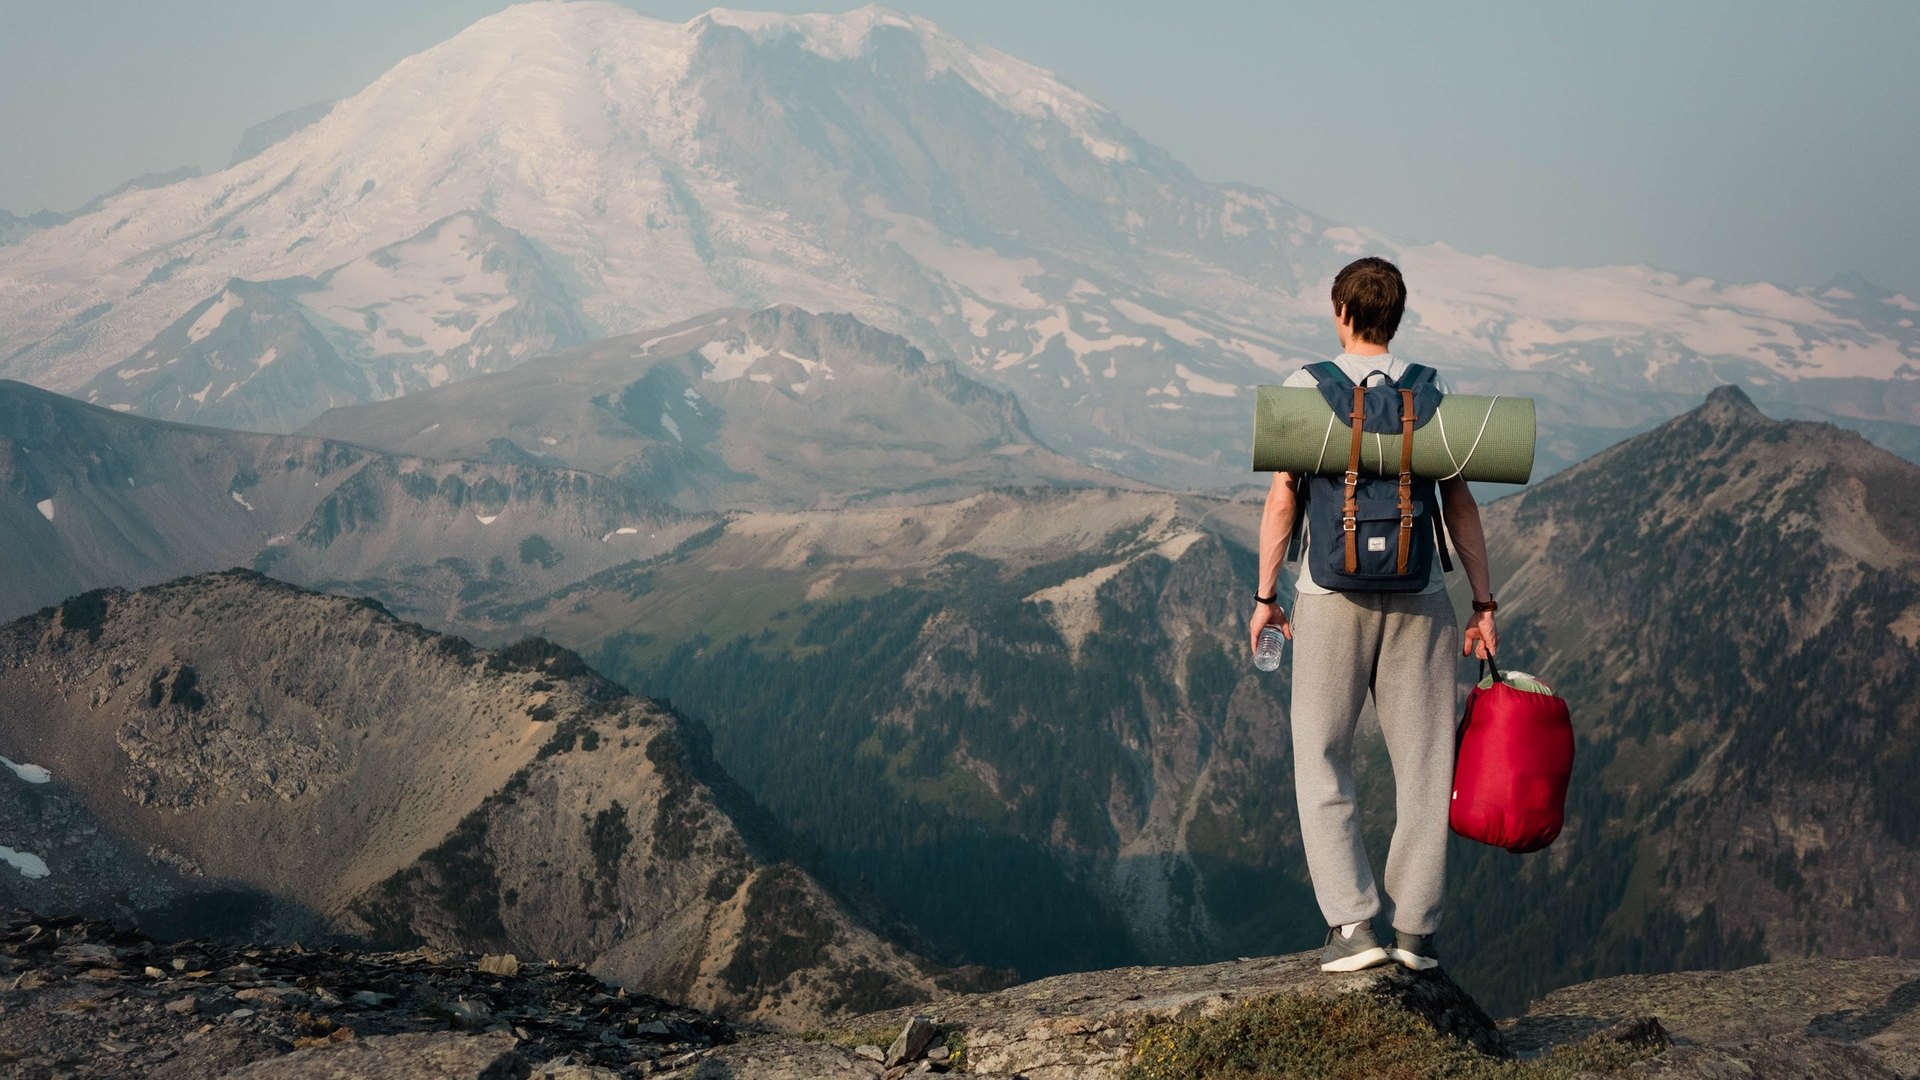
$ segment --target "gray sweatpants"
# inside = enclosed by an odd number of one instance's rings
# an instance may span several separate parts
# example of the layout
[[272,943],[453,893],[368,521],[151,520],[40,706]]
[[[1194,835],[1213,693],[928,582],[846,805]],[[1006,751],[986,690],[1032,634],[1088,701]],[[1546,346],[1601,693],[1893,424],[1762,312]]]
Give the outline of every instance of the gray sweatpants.
[[1371,689],[1393,770],[1397,813],[1385,870],[1385,887],[1394,904],[1394,928],[1417,935],[1435,931],[1441,911],[1455,743],[1455,659],[1458,647],[1456,620],[1446,594],[1301,594],[1296,601],[1291,715],[1296,781],[1304,851],[1319,905],[1330,927],[1371,919],[1381,911],[1381,900],[1360,834],[1352,769],[1353,734],[1367,691]]

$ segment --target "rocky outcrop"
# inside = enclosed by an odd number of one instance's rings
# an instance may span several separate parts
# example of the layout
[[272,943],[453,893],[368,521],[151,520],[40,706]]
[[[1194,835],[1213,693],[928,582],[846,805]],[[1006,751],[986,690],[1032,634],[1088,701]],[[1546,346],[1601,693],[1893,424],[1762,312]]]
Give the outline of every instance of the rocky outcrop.
[[1666,1078],[1735,1076],[1822,1077],[1920,1077],[1920,959],[1886,957],[1854,960],[1801,960],[1758,965],[1727,972],[1695,972],[1615,977],[1556,990],[1502,1027],[1509,1045],[1524,1055],[1573,1041],[1627,1018],[1654,1015],[1680,1046],[1645,1066],[1641,1075]]
[[127,917],[160,932],[308,940],[328,936],[579,961],[626,988],[796,1027],[933,995],[936,986],[919,960],[874,935],[807,874],[780,856],[778,836],[705,755],[703,732],[594,674],[575,655],[536,639],[495,653],[400,622],[371,602],[322,596],[237,570],[138,591],[94,594],[0,628],[0,753],[46,783],[0,771],[0,841],[20,865],[0,864],[0,899],[39,910]]
[[[516,1040],[505,1034],[471,1036],[432,1034],[382,1036],[305,1049],[243,1067],[225,1075],[224,1080],[306,1080],[315,1076],[359,1080],[408,1080],[415,1077],[472,1077],[476,1080],[516,1080],[526,1073],[527,1061],[516,1052]],[[599,1069],[568,1069],[571,1074],[600,1075]]]
[[[1130,968],[1062,976],[991,993],[955,996],[927,1006],[868,1014],[802,1038],[724,1020],[608,986],[581,969],[499,955],[477,957],[425,949],[396,953],[156,942],[100,922],[39,919],[19,911],[0,918],[0,1072],[27,1080],[113,1078],[274,1080],[322,1076],[600,1080],[663,1075],[676,1080],[890,1080],[946,1073],[1004,1080],[1096,1080],[1146,1072],[1142,1050],[1164,1033],[1279,1001],[1340,1003],[1362,994],[1366,1012],[1416,1018],[1435,1074],[1542,1078],[1619,1076],[1687,1080],[1818,1078],[1884,1080],[1919,1075],[1920,967],[1906,961],[1800,962],[1721,972],[1613,979],[1566,989],[1499,1027],[1446,975],[1386,969],[1340,976],[1322,975],[1309,954],[1182,968]],[[1392,1076],[1426,1076],[1422,1061],[1402,1059]],[[1320,1038],[1304,1028],[1268,1038]]]
[[425,1075],[526,1077],[529,1063],[544,1063],[542,1073],[586,1080],[598,1069],[628,1070],[634,1065],[671,1060],[737,1039],[735,1026],[697,1011],[610,987],[576,966],[420,950],[380,953],[259,946],[223,946],[203,941],[164,944],[93,921],[39,918],[18,911],[0,918],[0,1073],[25,1080],[54,1076],[185,1080],[228,1075],[249,1080],[323,1075],[411,1077]]
[[969,1068],[990,1073],[1018,1074],[1030,1080],[1084,1080],[1119,1076],[1129,1061],[1133,1041],[1141,1030],[1158,1024],[1191,1020],[1249,1000],[1275,994],[1335,995],[1352,992],[1371,994],[1424,1018],[1437,1029],[1490,1054],[1501,1053],[1501,1038],[1492,1020],[1452,980],[1439,973],[1414,975],[1394,967],[1331,977],[1319,971],[1315,953],[1186,967],[1145,967],[1062,975],[986,994],[952,997],[924,1006],[861,1017],[849,1022],[853,1027],[900,1027],[916,1013],[925,1015],[940,1028],[958,1030],[964,1039]]

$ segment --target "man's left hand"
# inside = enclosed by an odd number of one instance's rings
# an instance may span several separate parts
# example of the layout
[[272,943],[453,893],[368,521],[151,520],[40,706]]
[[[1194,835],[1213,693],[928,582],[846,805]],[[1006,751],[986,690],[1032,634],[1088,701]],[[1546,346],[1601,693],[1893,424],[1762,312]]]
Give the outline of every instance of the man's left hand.
[[1497,633],[1493,612],[1475,612],[1463,633],[1462,654],[1484,660],[1491,659],[1497,654]]
[[1279,628],[1283,636],[1289,641],[1293,638],[1293,628],[1285,609],[1275,604],[1256,604],[1249,622],[1250,650],[1257,653],[1260,634],[1266,626],[1273,625]]

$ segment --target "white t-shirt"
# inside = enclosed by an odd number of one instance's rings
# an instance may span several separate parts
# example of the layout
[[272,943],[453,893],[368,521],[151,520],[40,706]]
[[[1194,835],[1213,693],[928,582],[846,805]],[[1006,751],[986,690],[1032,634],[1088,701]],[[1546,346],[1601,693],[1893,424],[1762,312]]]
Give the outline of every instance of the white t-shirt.
[[[1383,373],[1389,381],[1398,379],[1408,366],[1406,362],[1390,354],[1363,356],[1344,353],[1333,360],[1356,384],[1375,371]],[[1327,594],[1332,592],[1313,582],[1306,558],[1302,556],[1296,582],[1296,592],[1306,594]],[[1420,593],[1432,593],[1445,591],[1443,571],[1437,557],[1433,561],[1428,585]],[[1316,388],[1317,382],[1311,373],[1303,369],[1288,376],[1282,386]],[[1449,392],[1444,379],[1436,375],[1435,385],[1443,394]],[[1301,523],[1303,553],[1308,537],[1304,535],[1307,525],[1304,516]]]

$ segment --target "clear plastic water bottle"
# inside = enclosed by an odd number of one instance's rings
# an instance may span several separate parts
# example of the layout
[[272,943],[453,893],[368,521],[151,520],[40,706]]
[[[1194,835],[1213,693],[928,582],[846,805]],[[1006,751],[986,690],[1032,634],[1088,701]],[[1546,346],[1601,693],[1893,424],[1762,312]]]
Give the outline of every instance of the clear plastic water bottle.
[[1274,671],[1279,667],[1286,643],[1286,639],[1278,627],[1270,625],[1260,631],[1254,655],[1254,666],[1261,671]]

